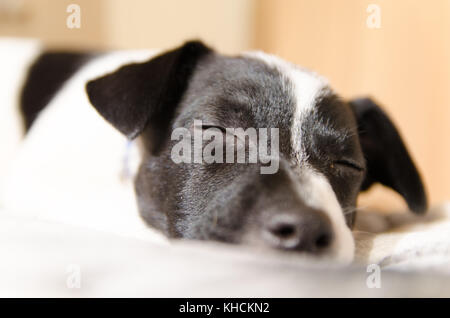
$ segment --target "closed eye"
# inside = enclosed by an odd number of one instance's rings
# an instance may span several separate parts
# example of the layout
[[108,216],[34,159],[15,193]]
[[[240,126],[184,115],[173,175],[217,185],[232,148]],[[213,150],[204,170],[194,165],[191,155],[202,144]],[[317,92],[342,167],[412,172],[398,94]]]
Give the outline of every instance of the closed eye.
[[233,130],[228,130],[225,128],[217,125],[211,124],[202,124],[202,130],[206,130],[210,129],[210,128],[219,130],[225,137],[232,137],[237,138],[239,137],[234,134]]
[[210,128],[214,128],[219,129],[222,133],[226,134],[226,129],[220,126],[213,125],[203,124],[202,125],[202,129],[205,130],[206,130]]
[[334,164],[340,166],[347,168],[350,168],[359,172],[363,172],[365,169],[360,164],[348,159],[342,159],[334,161]]

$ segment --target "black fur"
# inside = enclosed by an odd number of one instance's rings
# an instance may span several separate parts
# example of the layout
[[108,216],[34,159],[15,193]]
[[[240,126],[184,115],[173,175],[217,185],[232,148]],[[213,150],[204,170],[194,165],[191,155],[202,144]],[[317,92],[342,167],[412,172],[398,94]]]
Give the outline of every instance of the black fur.
[[68,79],[88,61],[94,54],[81,53],[55,52],[48,51],[41,54],[34,62],[29,69],[20,97],[20,109],[22,113],[22,117],[24,122],[25,131],[28,131],[39,114]]
[[377,104],[372,100],[368,98],[353,99],[350,103],[357,119],[359,130],[359,138],[367,163],[367,173],[361,188],[363,191],[369,189],[371,185],[378,182],[393,189],[403,196],[411,210],[417,213],[422,213],[426,211],[427,205],[427,199],[422,181],[417,169],[399,133],[389,118]]
[[91,103],[104,118],[110,122],[120,131],[131,139],[139,135],[146,126],[150,127],[151,143],[152,151],[157,152],[163,142],[171,120],[173,119],[175,108],[188,84],[188,80],[199,60],[211,50],[199,42],[188,42],[182,48],[171,51],[157,57],[145,63],[138,63],[125,66],[113,73],[87,83],[86,89]]

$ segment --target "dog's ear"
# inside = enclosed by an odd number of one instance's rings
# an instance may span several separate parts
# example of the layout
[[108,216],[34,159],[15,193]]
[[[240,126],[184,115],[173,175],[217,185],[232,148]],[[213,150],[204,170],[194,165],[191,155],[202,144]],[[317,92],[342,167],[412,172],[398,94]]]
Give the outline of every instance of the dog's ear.
[[90,81],[86,85],[87,94],[91,103],[102,116],[118,130],[131,139],[137,137],[147,126],[150,131],[149,135],[151,139],[152,152],[156,152],[163,141],[163,135],[167,135],[167,130],[173,117],[176,106],[179,102],[186,88],[190,78],[199,60],[212,51],[199,41],[191,41],[178,48],[155,57],[146,62],[125,65],[114,72]]
[[403,196],[412,212],[421,213],[426,212],[427,206],[427,199],[421,178],[415,166],[399,133],[394,125],[382,109],[372,100],[368,98],[361,98],[350,101],[350,105],[355,115],[357,121],[360,141],[367,165],[367,172],[361,188],[362,191],[367,190],[373,183],[378,182],[393,189]]

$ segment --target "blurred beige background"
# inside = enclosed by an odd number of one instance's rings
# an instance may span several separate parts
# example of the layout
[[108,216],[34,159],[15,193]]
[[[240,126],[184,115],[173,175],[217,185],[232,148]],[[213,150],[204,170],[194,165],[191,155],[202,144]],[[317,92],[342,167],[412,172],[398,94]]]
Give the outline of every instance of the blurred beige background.
[[[450,199],[450,0],[376,0],[193,0],[24,0],[0,0],[0,35],[38,37],[50,46],[76,49],[97,48],[170,48],[189,38],[200,38],[223,52],[232,53],[250,49],[262,49],[317,71],[329,78],[334,88],[345,97],[370,94],[383,104],[398,126],[424,177],[432,203]],[[388,210],[401,209],[405,206],[398,196],[387,190],[379,187],[361,198],[361,204]],[[71,2],[81,6],[81,29],[66,28],[67,7]],[[381,10],[381,28],[369,28],[365,22],[373,12],[367,12],[368,4],[377,4]]]

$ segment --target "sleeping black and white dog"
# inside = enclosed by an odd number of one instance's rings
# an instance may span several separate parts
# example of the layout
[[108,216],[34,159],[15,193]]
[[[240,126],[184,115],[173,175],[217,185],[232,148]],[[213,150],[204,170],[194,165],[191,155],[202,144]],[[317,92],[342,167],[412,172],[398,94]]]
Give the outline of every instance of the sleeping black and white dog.
[[[134,180],[135,191],[140,215],[147,223],[169,237],[251,244],[348,260],[353,257],[354,243],[351,231],[355,218],[357,195],[375,183],[380,183],[393,189],[402,195],[413,212],[420,213],[426,211],[427,201],[420,176],[396,128],[386,114],[372,99],[363,98],[346,101],[338,96],[323,77],[271,55],[260,52],[251,52],[236,56],[224,56],[195,40],[167,52],[121,52],[88,54],[38,51],[27,68],[20,97],[20,108],[26,129],[33,134],[33,124],[49,105],[67,103],[74,107],[94,107],[98,114],[96,119],[100,123],[105,120],[123,135],[140,145],[141,161]],[[234,151],[243,145],[245,161],[219,160],[229,149],[230,140]],[[200,148],[201,155],[208,146],[210,156],[218,160],[198,160],[189,146]],[[200,143],[190,139],[180,151],[180,142],[185,136],[201,136]],[[85,129],[82,119],[77,125],[80,132]],[[252,154],[261,159],[250,162]],[[249,147],[253,139],[259,147]],[[266,130],[270,138],[261,138]],[[264,173],[264,167],[276,169]],[[263,152],[271,159],[264,161]],[[251,132],[257,132],[257,142]],[[234,152],[228,159],[236,159]],[[263,139],[266,147],[260,147]],[[182,159],[173,157],[181,154]]]

